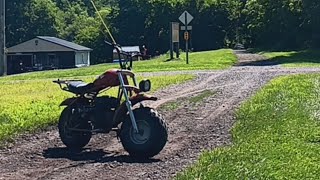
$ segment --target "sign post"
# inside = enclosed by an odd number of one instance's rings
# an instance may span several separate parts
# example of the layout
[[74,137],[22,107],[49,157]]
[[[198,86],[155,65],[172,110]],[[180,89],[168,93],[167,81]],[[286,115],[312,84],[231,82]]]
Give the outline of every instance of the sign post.
[[188,26],[187,18],[187,14],[185,11],[184,15],[185,13],[185,33],[187,37],[185,37],[186,45],[186,63],[189,64],[189,60],[188,53],[189,49],[188,44],[189,44],[188,37],[187,24]]
[[180,21],[185,25],[184,30],[185,31],[184,34],[184,38],[186,42],[186,63],[189,64],[189,58],[188,54],[189,50],[189,34],[188,29],[191,29],[191,27],[187,25],[193,20],[193,16],[189,13],[186,11],[184,11],[179,18]]
[[170,25],[170,59],[173,59],[173,55],[174,49],[176,46],[177,48],[178,49],[176,53],[177,53],[177,58],[179,58],[179,23],[177,22],[171,22]]

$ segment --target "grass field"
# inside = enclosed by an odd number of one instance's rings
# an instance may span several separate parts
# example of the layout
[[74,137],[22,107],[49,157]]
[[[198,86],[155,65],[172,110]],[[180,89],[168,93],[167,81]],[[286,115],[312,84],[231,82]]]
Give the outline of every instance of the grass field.
[[[60,113],[62,109],[58,106],[65,98],[72,97],[72,94],[62,91],[57,85],[52,83],[51,79],[20,80],[15,81],[2,79],[0,89],[0,142],[7,140],[17,134],[29,131],[30,132],[52,125],[56,124]],[[181,83],[188,80],[193,79],[194,75],[179,75],[175,76],[167,76],[151,77],[153,91],[163,88],[169,85]],[[106,94],[115,96],[117,88]],[[85,79],[88,81],[92,81],[91,77]]]
[[275,63],[276,64],[281,64],[286,67],[320,67],[320,51],[318,50],[307,50],[303,51],[299,51],[279,52],[262,52],[261,54],[269,58],[269,60]]
[[251,179],[319,179],[320,175],[320,88],[320,75],[296,75],[275,79],[250,100],[241,106],[237,113],[237,122],[232,131],[233,142],[233,146],[219,148],[211,152],[207,152],[203,153],[200,159],[195,165],[178,175],[177,179]]
[[[166,61],[168,58],[167,54],[160,57],[152,60],[134,62],[133,67],[134,72],[146,72],[169,71],[196,70],[222,69],[228,68],[232,66],[236,61],[236,57],[231,50],[227,49],[223,49],[221,50],[210,51],[202,52],[190,53],[190,63],[191,64],[187,65],[184,59],[184,55],[181,55],[181,60]],[[4,79],[11,80],[22,80],[35,79],[58,78],[67,77],[90,76],[94,76],[98,75],[111,68],[117,68],[120,66],[117,64],[102,64],[83,68],[62,70],[57,70],[42,72],[27,73],[25,74],[7,77]]]

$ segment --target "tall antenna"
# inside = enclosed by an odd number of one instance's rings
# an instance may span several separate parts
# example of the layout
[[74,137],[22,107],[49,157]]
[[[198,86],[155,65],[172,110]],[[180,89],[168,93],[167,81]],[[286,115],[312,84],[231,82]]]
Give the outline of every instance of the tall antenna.
[[116,44],[116,42],[111,32],[106,24],[103,19],[100,12],[98,10],[93,0],[91,0],[91,4],[92,4],[102,23],[107,31],[107,32],[109,35],[111,39],[113,44]]
[[5,14],[5,0],[0,0],[0,76],[3,76],[7,74],[7,62],[5,48]]

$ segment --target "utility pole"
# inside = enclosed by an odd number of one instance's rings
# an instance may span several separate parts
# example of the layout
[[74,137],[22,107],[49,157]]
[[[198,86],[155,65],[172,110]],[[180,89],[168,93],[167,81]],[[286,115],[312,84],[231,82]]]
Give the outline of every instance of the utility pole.
[[5,0],[0,0],[0,76],[3,76],[7,74],[7,62],[5,48],[6,50],[5,43],[5,8]]

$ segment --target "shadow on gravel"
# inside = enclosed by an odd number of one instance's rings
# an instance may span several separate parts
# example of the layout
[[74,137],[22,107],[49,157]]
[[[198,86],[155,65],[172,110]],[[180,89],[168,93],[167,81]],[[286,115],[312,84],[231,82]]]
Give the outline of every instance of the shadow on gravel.
[[278,61],[268,60],[262,60],[260,61],[255,61],[241,62],[235,65],[236,66],[273,66],[281,64],[282,63],[276,62]]
[[101,149],[94,150],[90,149],[83,149],[80,151],[72,151],[66,148],[49,148],[43,151],[43,156],[48,159],[68,159],[74,161],[88,161],[88,163],[98,163],[96,162],[103,163],[113,162],[126,163],[153,163],[161,161],[162,160],[156,159],[147,159],[135,158],[128,155],[117,155],[113,153],[107,152]]
[[[236,65],[237,66],[271,66],[285,64],[294,64],[313,63],[320,63],[320,54],[319,50],[305,50],[303,51],[289,52],[284,55],[275,56],[275,57],[265,60],[254,61],[250,61],[242,62]],[[245,53],[243,52],[236,52],[239,53]]]

